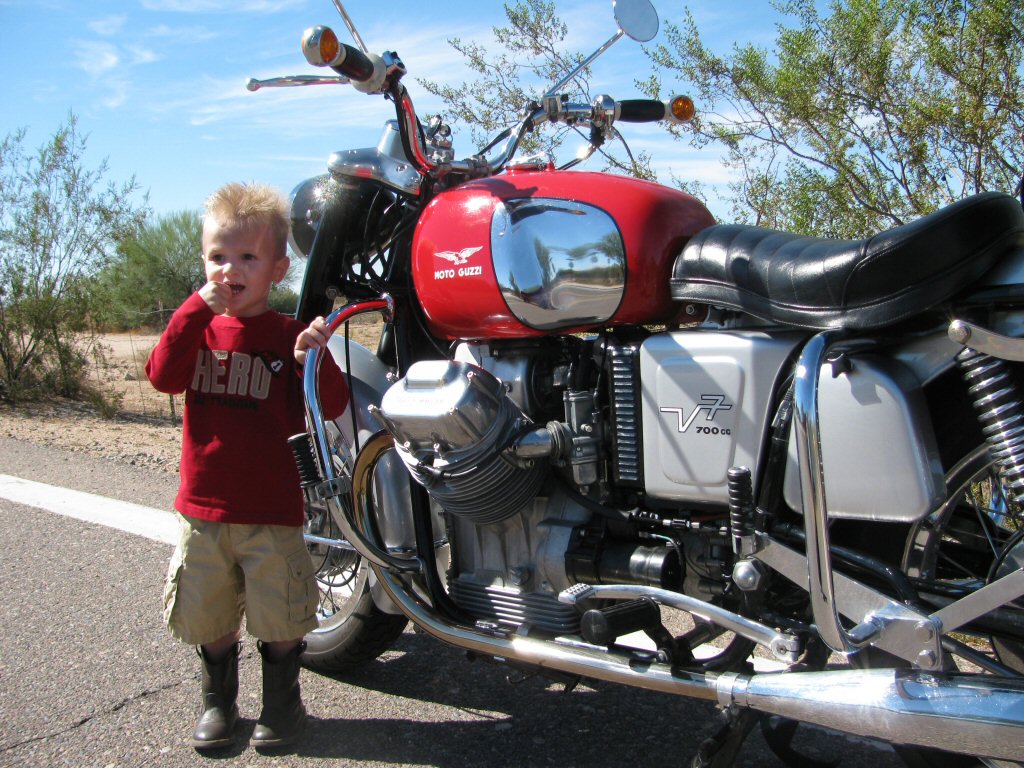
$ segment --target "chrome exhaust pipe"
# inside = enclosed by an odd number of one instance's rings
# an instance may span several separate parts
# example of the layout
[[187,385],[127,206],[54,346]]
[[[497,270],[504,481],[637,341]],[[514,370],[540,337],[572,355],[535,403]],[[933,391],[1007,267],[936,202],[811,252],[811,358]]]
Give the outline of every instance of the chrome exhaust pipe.
[[941,675],[913,670],[874,669],[802,673],[743,675],[725,673],[718,678],[719,703],[723,706],[735,705],[892,743],[926,747],[993,759],[1024,760],[1024,680],[989,676]]
[[448,644],[486,655],[565,673],[718,703],[723,707],[737,706],[896,744],[927,747],[993,759],[1024,760],[1024,680],[984,676],[936,675],[924,672],[887,669],[743,675],[677,671],[662,663],[641,663],[636,657],[587,645],[536,639],[511,633],[506,636],[487,634],[474,628],[455,626],[412,597],[395,575],[377,566],[372,566],[386,592],[407,617],[427,633]]
[[[721,707],[747,708],[851,734],[903,745],[929,747],[973,756],[1018,761],[1024,759],[1024,679],[989,676],[939,675],[913,670],[840,670],[824,672],[755,674],[687,672],[618,651],[611,651],[581,642],[542,640],[514,633],[498,634],[452,623],[419,598],[388,568],[368,558],[381,586],[399,609],[425,632],[450,645],[481,654],[559,672],[718,703]],[[369,500],[373,458],[364,462],[357,458],[352,486],[357,508]],[[361,454],[379,458],[388,438],[381,436],[370,440]],[[363,539],[368,534],[365,515],[349,522],[363,535],[352,540],[361,552]]]
[[402,612],[422,630],[447,644],[484,655],[563,673],[624,684],[713,702],[719,698],[713,675],[672,670],[669,665],[656,663],[640,665],[639,660],[626,654],[607,652],[600,648],[583,643],[555,642],[512,633],[492,634],[470,627],[454,625],[412,596],[394,574],[376,565],[371,565],[381,585]]

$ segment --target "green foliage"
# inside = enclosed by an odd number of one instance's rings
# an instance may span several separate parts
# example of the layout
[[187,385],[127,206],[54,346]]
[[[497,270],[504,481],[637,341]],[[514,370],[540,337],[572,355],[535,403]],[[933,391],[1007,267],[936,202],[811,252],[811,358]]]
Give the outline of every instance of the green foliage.
[[166,214],[146,223],[137,235],[122,242],[112,263],[103,273],[102,282],[110,298],[108,321],[122,328],[134,328],[144,325],[163,327],[172,312],[206,281],[201,255],[202,217],[198,211],[191,210]]
[[297,310],[299,296],[295,288],[301,283],[304,266],[304,258],[289,252],[290,263],[284,279],[278,284],[272,285],[268,299],[268,308],[289,316],[294,316]]
[[[442,85],[433,81],[421,80],[420,84],[429,92],[442,99],[454,122],[469,126],[474,144],[480,148],[505,129],[518,123],[528,105],[539,103],[542,95],[585,59],[583,53],[563,51],[569,28],[555,13],[555,3],[542,0],[518,0],[514,5],[504,4],[508,25],[492,28],[496,46],[486,47],[480,43],[451,37],[447,42],[466,59],[466,64],[477,77],[456,87]],[[543,152],[554,156],[570,132],[579,130],[562,126],[556,130],[532,131],[525,136],[519,150],[521,155]],[[643,153],[621,157],[606,146],[601,150],[607,168],[644,178],[653,179],[648,156]],[[593,101],[589,83],[590,69],[584,69],[560,91],[571,101],[589,103]]]
[[290,288],[280,285],[274,285],[271,290],[268,303],[270,309],[275,310],[284,315],[294,316],[297,309],[298,301],[298,296],[297,292]]
[[46,392],[75,398],[83,394],[83,369],[92,347],[92,323],[101,310],[103,292],[98,290],[95,277],[106,265],[117,244],[136,231],[143,219],[143,211],[131,201],[137,189],[134,179],[121,185],[104,182],[106,163],[93,170],[84,167],[85,137],[79,133],[75,116],[71,116],[34,154],[25,151],[25,131],[11,133],[0,142],[0,397],[11,400]]
[[728,56],[715,53],[704,44],[689,12],[682,26],[667,25],[667,43],[650,52],[656,68],[645,88],[651,96],[660,95],[663,80],[672,78],[697,91],[698,102],[711,110],[694,121],[691,140],[697,147],[724,146],[736,180],[730,187],[735,219],[823,236],[856,237],[903,223],[967,195],[989,189],[1013,191],[1024,165],[1024,90],[1022,80],[1024,5],[1017,0],[835,0],[824,17],[813,0],[791,0],[775,5],[795,22],[779,28],[774,52],[750,45],[736,45]]
[[[100,287],[107,299],[105,311],[100,318],[106,324],[128,329],[144,326],[162,329],[175,309],[206,282],[205,271],[202,259],[202,214],[194,209],[166,214],[148,222],[134,235],[118,245],[116,255],[100,275]],[[271,289],[269,306],[284,314],[294,314],[298,300],[296,292],[287,286],[295,280],[299,262],[294,260],[282,285]]]
[[[451,37],[447,42],[465,58],[469,69],[478,75],[478,79],[455,87],[440,85],[432,81],[420,81],[429,92],[442,98],[455,119],[470,126],[474,143],[481,146],[500,131],[521,119],[524,106],[539,99],[546,88],[581,60],[577,53],[569,57],[559,51],[568,31],[566,26],[555,14],[554,3],[541,0],[525,0],[512,7],[504,5],[509,26],[492,28],[494,35],[503,50],[493,58],[482,44]],[[555,137],[535,133],[528,136],[522,148],[526,151],[547,151],[558,145]],[[579,98],[586,90],[586,81],[581,79],[571,84],[571,95]]]

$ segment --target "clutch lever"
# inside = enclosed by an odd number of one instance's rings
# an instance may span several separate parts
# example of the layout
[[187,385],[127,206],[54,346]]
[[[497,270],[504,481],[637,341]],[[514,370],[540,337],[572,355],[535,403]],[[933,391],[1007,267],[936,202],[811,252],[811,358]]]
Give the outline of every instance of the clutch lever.
[[349,78],[342,76],[297,75],[271,78],[261,80],[250,78],[246,84],[247,91],[255,91],[267,87],[290,87],[314,85],[341,85],[350,83]]

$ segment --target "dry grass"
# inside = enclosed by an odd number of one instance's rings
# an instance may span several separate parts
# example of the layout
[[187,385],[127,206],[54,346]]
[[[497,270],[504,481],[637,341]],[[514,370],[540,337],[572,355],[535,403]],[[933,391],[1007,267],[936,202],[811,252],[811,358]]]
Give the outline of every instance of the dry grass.
[[[39,443],[135,465],[176,473],[180,451],[180,422],[184,396],[171,396],[156,391],[150,384],[144,372],[146,360],[159,339],[159,333],[117,333],[101,336],[88,373],[89,384],[101,394],[102,403],[75,402],[57,399],[22,404],[15,408],[0,402],[0,437]],[[374,318],[362,318],[352,323],[350,337],[371,349],[375,349],[381,326]]]
[[[109,395],[112,401],[119,404],[115,411],[120,414],[128,414],[158,419],[180,420],[183,406],[183,395],[172,396],[157,392],[148,381],[144,369],[149,356],[159,339],[159,334],[130,332],[103,335],[98,341],[99,354],[95,355],[89,377],[102,392]],[[350,337],[372,350],[377,347],[382,325],[374,316],[355,319],[351,324]]]
[[160,419],[169,419],[180,417],[183,400],[182,396],[171,396],[158,392],[150,385],[144,370],[146,361],[159,339],[159,334],[143,334],[130,332],[104,335],[99,340],[89,373],[90,382],[104,395],[117,405],[116,412],[123,414],[131,414]]

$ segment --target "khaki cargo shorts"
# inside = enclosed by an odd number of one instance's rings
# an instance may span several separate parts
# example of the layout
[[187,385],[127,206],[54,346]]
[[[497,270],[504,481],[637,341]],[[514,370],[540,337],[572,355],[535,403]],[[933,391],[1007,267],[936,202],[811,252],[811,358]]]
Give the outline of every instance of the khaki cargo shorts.
[[179,515],[180,537],[169,566],[164,595],[164,619],[172,635],[185,643],[199,645],[210,643],[240,629],[243,613],[248,633],[265,642],[286,641],[300,638],[317,626],[318,587],[314,577],[313,565],[299,527],[218,523]]

